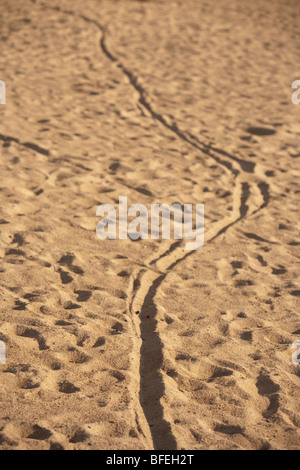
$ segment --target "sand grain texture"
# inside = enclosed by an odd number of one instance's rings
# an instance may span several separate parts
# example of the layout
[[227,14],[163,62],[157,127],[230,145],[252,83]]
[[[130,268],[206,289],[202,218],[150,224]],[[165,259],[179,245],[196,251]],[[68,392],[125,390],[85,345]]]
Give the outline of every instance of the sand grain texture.
[[[299,167],[300,107],[291,104],[291,83],[299,78],[299,4],[292,0],[146,1],[80,0],[2,0],[0,26],[1,54],[0,77],[7,84],[7,104],[0,107],[0,260],[0,339],[7,345],[7,365],[0,365],[0,449],[300,449],[299,367],[291,363],[291,344],[300,338],[299,298]],[[96,207],[102,203],[117,204],[120,195],[127,195],[129,203],[205,203],[205,247],[197,252],[186,252],[182,241],[99,241],[96,237]]]

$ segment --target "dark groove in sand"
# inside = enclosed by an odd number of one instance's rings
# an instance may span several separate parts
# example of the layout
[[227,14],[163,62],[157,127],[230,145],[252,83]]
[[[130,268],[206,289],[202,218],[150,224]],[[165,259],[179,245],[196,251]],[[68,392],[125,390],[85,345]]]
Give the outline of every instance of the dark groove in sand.
[[[164,419],[164,411],[161,400],[165,393],[165,388],[160,370],[163,364],[163,345],[157,330],[157,308],[155,302],[155,297],[158,289],[169,273],[173,269],[181,262],[195,253],[192,251],[177,259],[161,274],[151,283],[144,298],[140,314],[140,327],[142,342],[140,353],[140,403],[149,426],[152,437],[154,449],[159,450],[177,450],[177,442],[172,432],[171,425]],[[174,122],[170,123],[160,114],[156,112],[146,98],[147,92],[138,82],[138,78],[129,70],[111,53],[106,44],[106,29],[98,22],[83,15],[79,15],[84,21],[94,24],[102,33],[100,47],[103,53],[111,62],[116,64],[128,78],[132,87],[139,93],[139,102],[142,108],[149,112],[153,119],[160,123],[182,140],[213,159],[232,173],[236,178],[241,172],[233,167],[232,163],[221,159],[216,154],[222,155],[232,160],[239,165],[242,171],[253,174],[256,164],[238,158],[223,150],[201,141],[191,134],[186,135]],[[218,231],[208,242],[212,242],[231,227],[246,217],[249,209],[247,202],[250,195],[250,187],[248,183],[242,183],[242,190],[240,208],[240,216],[235,220]],[[139,272],[138,277],[133,284],[133,289],[130,305],[131,314],[135,315],[132,310],[135,297],[141,286],[141,279],[144,269]],[[174,242],[168,250],[155,260],[151,261],[151,265],[173,253],[180,246],[181,242]],[[268,186],[265,182],[259,185],[264,202],[258,211],[268,204],[269,197]],[[74,13],[55,8],[63,13],[75,15]]]
[[[141,331],[142,341],[140,371],[140,402],[151,431],[154,447],[157,450],[171,450],[177,448],[175,439],[171,431],[171,425],[164,418],[163,407],[160,401],[165,392],[165,388],[160,371],[163,364],[163,346],[157,328],[157,308],[155,302],[155,297],[158,289],[171,270],[195,252],[191,251],[175,261],[166,270],[166,272],[154,280],[148,290],[143,303],[140,316],[141,322]],[[250,195],[250,189],[248,183],[243,183],[242,190],[240,208],[240,217],[224,227],[213,237],[207,242],[211,242],[224,233],[231,227],[246,217],[248,210],[247,202]],[[176,250],[181,242],[175,242],[170,249],[154,262],[159,260]],[[140,271],[139,276],[139,286],[142,273]]]
[[255,214],[256,214],[261,210],[268,206],[271,197],[269,189],[269,184],[265,182],[261,181],[258,185],[258,187],[260,191],[263,198],[263,202],[260,207],[255,210],[252,215]]
[[[155,450],[177,450],[177,443],[171,429],[171,425],[164,418],[164,410],[160,400],[166,391],[160,371],[163,363],[163,345],[156,329],[157,323],[156,317],[157,313],[157,308],[154,300],[159,287],[166,277],[168,272],[194,252],[189,252],[169,266],[166,272],[158,277],[150,286],[144,299],[140,315],[140,327],[142,342],[140,354],[140,403],[150,429]],[[132,87],[139,93],[139,101],[142,107],[149,112],[153,119],[159,122],[166,128],[178,136],[182,140],[212,158],[219,164],[231,171],[235,178],[239,175],[239,171],[233,167],[231,163],[221,159],[211,152],[214,152],[227,157],[239,164],[243,172],[254,173],[255,164],[240,159],[223,150],[200,141],[194,136],[187,137],[183,131],[179,129],[176,123],[169,124],[164,117],[153,109],[146,97],[146,91],[138,82],[137,77],[120,62],[108,49],[106,43],[106,29],[98,22],[82,16],[85,21],[95,24],[102,33],[100,44],[103,54],[112,62],[116,64],[128,78]],[[210,241],[215,239],[245,217],[248,211],[247,201],[250,194],[250,188],[248,183],[243,183],[239,218],[221,229]],[[167,251],[156,260],[151,261],[151,265],[170,254],[180,246],[181,242],[175,242]],[[132,307],[136,293],[139,288],[141,273],[139,273],[138,285],[133,290],[133,297],[130,304],[132,316]]]
[[163,363],[163,346],[157,328],[157,319],[156,321],[157,310],[154,299],[158,289],[165,278],[167,274],[163,274],[154,281],[150,287],[144,299],[140,315],[141,323],[140,327],[142,340],[140,368],[140,402],[151,431],[153,442],[154,450],[177,450],[177,444],[176,440],[172,433],[171,426],[164,418],[164,411],[161,400],[165,392],[165,388],[160,371]]
[[0,134],[0,141],[4,141],[4,144],[8,145],[12,142],[32,150],[40,154],[48,157],[50,154],[49,150],[43,148],[34,143],[28,142],[22,142],[17,138]]

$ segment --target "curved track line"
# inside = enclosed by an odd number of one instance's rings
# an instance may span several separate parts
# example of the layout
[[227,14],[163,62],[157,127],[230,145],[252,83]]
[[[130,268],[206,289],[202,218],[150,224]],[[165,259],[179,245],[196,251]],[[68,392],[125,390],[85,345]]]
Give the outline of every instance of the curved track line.
[[[137,316],[134,310],[141,304],[139,314],[141,338],[140,361],[140,404],[150,430],[154,449],[177,449],[177,443],[171,428],[171,424],[166,421],[161,399],[164,395],[165,388],[160,370],[163,362],[163,346],[157,328],[155,297],[158,289],[167,276],[178,264],[195,253],[190,251],[184,255],[175,253],[181,246],[181,242],[175,242],[162,254],[137,272],[133,272],[129,309],[135,337],[138,337],[138,326],[136,320]],[[100,46],[103,54],[127,76],[131,85],[139,95],[139,109],[146,111],[145,116],[149,113],[151,117],[183,141],[210,157],[234,176],[235,180],[235,191],[241,193],[234,200],[235,206],[239,200],[239,205],[234,208],[234,220],[220,228],[207,242],[211,243],[230,228],[234,226],[247,216],[251,216],[267,206],[270,199],[269,188],[267,183],[260,181],[258,186],[264,202],[248,215],[249,208],[247,202],[251,194],[249,182],[240,182],[240,171],[247,173],[254,173],[255,167],[254,163],[239,158],[209,143],[202,142],[195,136],[180,129],[174,119],[170,124],[164,116],[155,111],[148,100],[146,91],[137,78],[108,48],[106,42],[106,36],[107,30],[97,21],[82,15],[77,15],[72,11],[65,11],[57,7],[51,7],[42,4],[44,7],[77,17],[96,26],[101,31]],[[155,271],[150,267],[161,261],[165,264],[163,273]],[[138,430],[149,442],[149,431]],[[139,428],[140,426],[137,412],[136,421]],[[167,263],[168,258],[173,258],[172,262]],[[219,155],[227,158],[222,160]]]

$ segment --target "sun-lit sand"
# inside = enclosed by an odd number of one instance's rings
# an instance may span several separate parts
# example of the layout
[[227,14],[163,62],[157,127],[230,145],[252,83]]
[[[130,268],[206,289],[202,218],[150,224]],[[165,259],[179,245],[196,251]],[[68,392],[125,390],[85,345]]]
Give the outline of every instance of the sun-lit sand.
[[[300,449],[300,414],[299,393],[300,365],[292,364],[293,342],[300,340],[299,281],[299,176],[300,106],[293,105],[291,83],[300,78],[300,6],[295,0],[165,0],[157,1],[119,0],[2,0],[0,23],[0,80],[6,81],[6,104],[0,106],[0,339],[6,346],[6,364],[0,365],[0,449]],[[176,203],[205,204],[205,244],[202,250],[186,252],[184,240],[98,240],[96,209],[102,202],[116,205],[120,196],[127,196],[129,204]]]

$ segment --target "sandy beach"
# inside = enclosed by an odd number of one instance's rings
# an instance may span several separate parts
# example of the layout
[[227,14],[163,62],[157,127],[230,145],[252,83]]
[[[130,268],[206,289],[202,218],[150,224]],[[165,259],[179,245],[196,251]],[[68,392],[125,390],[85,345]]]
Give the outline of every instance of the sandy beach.
[[[6,103],[0,106],[0,340],[6,349],[6,362],[0,365],[0,450],[184,450],[300,450],[300,364],[292,360],[294,342],[300,341],[299,210],[300,105],[292,104],[292,82],[300,79],[300,6],[298,0],[148,0],[0,0],[0,79],[6,83]],[[184,239],[101,240],[96,236],[97,208],[101,203],[117,206],[120,196],[127,196],[129,204],[205,204],[205,241],[202,250],[186,251]]]

